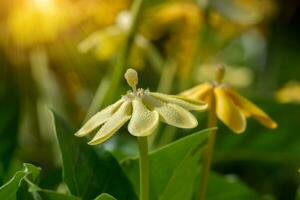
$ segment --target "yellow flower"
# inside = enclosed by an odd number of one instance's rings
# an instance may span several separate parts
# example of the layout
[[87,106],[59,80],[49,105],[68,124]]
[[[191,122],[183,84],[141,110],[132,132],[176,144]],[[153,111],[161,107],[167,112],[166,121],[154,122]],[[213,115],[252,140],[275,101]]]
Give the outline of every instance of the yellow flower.
[[[116,23],[112,25],[100,30],[93,33],[81,42],[78,46],[79,52],[85,53],[91,50],[95,53],[96,57],[101,60],[106,60],[111,58],[117,54],[120,50],[120,48],[126,39],[127,31],[128,33],[131,23],[131,13],[128,11],[121,11],[116,18]],[[144,53],[150,42],[141,34],[136,34],[134,41],[134,45],[132,51],[132,56],[130,59],[130,63],[134,65],[139,67],[143,66],[144,58]]]
[[277,100],[281,103],[300,103],[300,83],[296,81],[289,81],[284,87],[277,91],[275,95]]
[[197,52],[199,36],[199,31],[203,30],[202,29],[203,21],[203,13],[200,7],[195,2],[178,1],[174,2],[170,2],[164,3],[146,10],[144,19],[142,25],[142,30],[146,37],[155,40],[163,39],[164,43],[164,50],[167,56],[173,58],[175,61],[177,66],[181,66],[176,70],[178,71],[177,75],[183,80],[189,79],[189,76],[192,70],[193,64],[193,59],[190,58],[195,56]]
[[246,118],[252,117],[259,122],[268,128],[273,129],[277,128],[277,123],[270,118],[267,114],[254,104],[245,98],[240,95],[230,87],[228,85],[221,83],[225,73],[224,68],[218,68],[217,74],[216,81],[204,83],[183,92],[181,95],[193,99],[195,99],[207,102],[210,109],[213,105],[214,106],[217,117],[227,126],[236,133],[241,133],[245,131],[246,127]]
[[209,17],[208,17],[210,25],[216,30],[223,39],[229,39],[234,37],[251,28],[256,27],[260,29],[264,27],[260,26],[269,22],[272,17],[276,14],[276,5],[275,1],[271,0],[232,0],[228,1],[221,1],[214,5],[210,8]]
[[136,86],[138,82],[138,79],[136,71],[129,68],[125,74],[125,77],[128,83],[133,89],[115,103],[107,107],[90,118],[75,135],[81,137],[89,134],[94,130],[102,125],[103,125],[89,143],[91,145],[100,144],[115,134],[129,119],[128,130],[132,135],[139,137],[144,137],[150,135],[158,125],[159,121],[162,121],[170,125],[181,128],[195,128],[198,124],[196,118],[188,110],[197,110],[201,111],[206,109],[207,105],[203,102],[188,99],[180,96],[157,93],[142,89],[142,88],[137,89]]
[[[226,75],[224,78],[224,82],[234,87],[235,88],[245,88],[249,86],[253,81],[253,71],[249,68],[245,66],[226,66]],[[205,62],[205,63],[199,66],[193,75],[198,82],[205,82],[213,79],[214,77],[215,68],[216,64],[213,62]]]

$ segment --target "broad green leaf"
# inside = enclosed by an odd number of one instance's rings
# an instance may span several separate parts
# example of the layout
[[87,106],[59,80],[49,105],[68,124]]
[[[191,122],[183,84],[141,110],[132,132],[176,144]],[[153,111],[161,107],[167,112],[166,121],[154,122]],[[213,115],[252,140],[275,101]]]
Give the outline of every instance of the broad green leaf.
[[86,144],[86,141],[82,138],[77,138],[74,134],[76,131],[72,128],[62,119],[55,114],[55,120],[56,132],[63,162],[63,178],[69,189],[72,194],[80,197],[84,200],[87,199],[89,200],[96,197],[99,192],[104,192],[114,195],[117,199],[128,200],[133,200],[137,198],[130,182],[113,156],[108,152],[101,148],[96,153],[92,147]]
[[108,194],[104,193],[100,195],[94,200],[117,200],[115,198]]
[[18,190],[22,180],[26,177],[27,173],[25,172],[17,172],[13,178],[7,183],[0,188],[0,199],[15,200],[16,200],[16,194]]
[[235,177],[233,176],[224,177],[215,173],[211,173],[209,180],[207,194],[206,198],[208,199],[206,200],[236,200],[234,199],[241,200],[258,200],[260,199],[257,194],[246,186]]
[[[194,184],[196,176],[199,171],[199,160],[207,139],[209,130],[204,130],[191,135],[155,151],[150,154],[150,200],[174,200],[191,199],[193,194]],[[139,182],[139,169],[138,158],[133,159],[128,159],[122,162],[122,166],[133,183],[136,191],[138,194]]]
[[0,189],[0,199],[11,200],[16,200],[17,196],[17,192],[22,182],[25,178],[36,179],[39,174],[40,168],[34,166],[30,164],[26,164],[25,162],[24,167],[25,168],[21,171],[18,171],[10,181],[3,185]]
[[33,199],[40,198],[43,200],[81,200],[78,198],[70,195],[58,193],[54,191],[39,188],[35,183],[38,179],[40,174],[40,168],[35,166],[31,164],[24,163],[23,166],[24,166],[23,170],[16,172],[16,173],[12,179],[0,188],[0,199],[7,200],[15,200],[19,199],[23,200],[28,199]]

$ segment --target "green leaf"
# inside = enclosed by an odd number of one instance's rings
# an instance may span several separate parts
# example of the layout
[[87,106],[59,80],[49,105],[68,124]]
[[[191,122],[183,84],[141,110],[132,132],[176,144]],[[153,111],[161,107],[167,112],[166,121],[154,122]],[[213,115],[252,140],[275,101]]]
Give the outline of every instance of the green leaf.
[[70,195],[57,193],[57,192],[49,190],[39,188],[35,183],[38,179],[40,174],[40,168],[35,166],[31,164],[24,163],[23,166],[24,166],[23,170],[16,172],[16,173],[12,179],[0,188],[0,199],[6,200],[29,199],[33,199],[40,198],[44,200],[81,200],[78,198]]
[[88,146],[83,138],[78,138],[74,136],[75,130],[71,127],[62,119],[55,114],[55,120],[56,132],[59,143],[63,164],[63,178],[71,193],[75,195],[89,200],[96,197],[99,192],[104,192],[114,195],[117,199],[128,200],[133,200],[137,198],[130,182],[113,156],[102,148],[99,148],[96,153],[92,146]]
[[112,196],[108,194],[104,193],[100,195],[94,200],[117,200]]
[[16,198],[16,194],[20,185],[21,182],[27,174],[24,172],[17,172],[13,178],[7,183],[0,188],[0,199],[15,200]]
[[236,177],[232,176],[224,177],[215,173],[211,173],[209,179],[207,194],[206,198],[208,199],[206,200],[231,200],[235,199],[250,200],[256,200],[260,199],[256,193],[251,190],[236,178]]
[[65,194],[58,193],[54,191],[42,189],[38,192],[42,199],[45,200],[80,200],[80,198],[73,196]]
[[25,168],[21,171],[18,171],[14,176],[13,178],[0,188],[0,199],[11,200],[16,200],[17,196],[17,192],[23,180],[26,178],[36,179],[39,174],[40,170],[41,169],[30,164],[26,164],[25,162],[24,167]]
[[[199,160],[204,147],[206,143],[209,130],[204,130],[177,141],[151,153],[150,154],[150,200],[174,200],[191,199],[193,192],[195,179],[199,171]],[[128,159],[122,162],[122,166],[133,183],[136,191],[138,194],[139,184],[139,169],[138,158],[133,159]]]

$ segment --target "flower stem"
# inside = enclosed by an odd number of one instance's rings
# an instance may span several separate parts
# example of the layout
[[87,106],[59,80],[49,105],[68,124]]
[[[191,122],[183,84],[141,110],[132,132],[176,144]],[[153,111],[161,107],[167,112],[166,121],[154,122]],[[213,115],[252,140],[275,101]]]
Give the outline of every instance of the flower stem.
[[148,150],[148,144],[147,137],[138,137],[138,142],[140,157],[139,161],[140,171],[140,200],[148,200],[149,198],[149,169]]
[[[205,198],[208,182],[213,155],[215,142],[216,136],[216,129],[212,129],[209,135],[208,142],[207,150],[206,148],[203,159],[204,163],[202,167],[202,170],[200,183],[200,187],[197,200],[204,200]],[[210,128],[216,127],[217,123],[217,119],[215,109],[215,101],[214,96],[211,97],[210,108],[208,118],[208,123],[207,127]]]
[[92,101],[91,107],[88,114],[90,116],[94,114],[102,107],[107,105],[111,103],[117,91],[121,79],[126,67],[130,53],[131,48],[134,42],[137,30],[139,20],[143,6],[144,0],[134,0],[131,11],[132,16],[131,21],[130,27],[127,33],[127,36],[125,42],[121,48],[119,56],[116,65],[113,70],[109,83],[107,83],[104,88],[100,82],[94,98]]

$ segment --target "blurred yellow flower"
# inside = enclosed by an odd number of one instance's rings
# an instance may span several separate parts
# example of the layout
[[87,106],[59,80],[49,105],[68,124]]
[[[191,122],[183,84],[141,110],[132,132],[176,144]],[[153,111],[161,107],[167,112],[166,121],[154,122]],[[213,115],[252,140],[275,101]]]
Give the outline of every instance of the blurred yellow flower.
[[283,87],[276,92],[275,96],[277,100],[281,103],[300,103],[300,83],[296,81],[290,81]]
[[209,14],[209,22],[213,28],[215,28],[220,35],[225,39],[231,38],[252,27],[268,22],[276,13],[276,5],[274,0],[224,0],[212,5]]
[[203,23],[203,13],[199,6],[195,3],[189,2],[168,2],[152,8],[145,11],[145,18],[142,24],[142,31],[148,39],[149,38],[155,40],[162,38],[166,41],[164,45],[167,56],[175,60],[178,67],[178,76],[182,79],[188,79],[191,72],[194,60],[190,58],[194,58],[197,51],[199,35],[199,31],[201,30]]
[[[244,88],[250,86],[253,81],[253,72],[250,68],[243,66],[236,66],[238,67],[232,66],[226,66],[226,76],[224,76],[224,81],[223,81],[236,88]],[[199,66],[193,76],[194,76],[196,81],[201,82],[205,82],[214,79],[214,75],[215,69],[216,64],[214,62],[210,63],[206,63]]]
[[235,133],[241,133],[245,131],[246,127],[246,118],[252,117],[259,122],[268,128],[273,129],[277,127],[277,123],[270,118],[267,114],[254,104],[245,98],[240,95],[227,85],[221,82],[223,78],[225,73],[224,68],[218,68],[216,80],[217,81],[207,82],[199,85],[183,92],[181,95],[193,99],[204,101],[208,103],[209,108],[212,107],[212,103],[215,108],[216,114],[219,119]]
[[[89,50],[93,50],[97,58],[101,60],[106,60],[111,58],[117,54],[120,50],[120,46],[123,44],[130,26],[131,20],[131,15],[129,11],[121,11],[116,18],[116,23],[112,25],[93,33],[81,42],[78,46],[79,52],[85,53],[89,51]],[[142,34],[138,34],[135,38],[135,44],[132,50],[134,58],[130,59],[130,63],[135,66],[139,66],[143,65],[143,54],[142,56],[143,49],[147,48],[148,42],[146,38]]]
[[188,110],[197,110],[202,111],[207,108],[207,104],[200,101],[192,100],[179,96],[162,94],[148,91],[141,88],[137,89],[136,86],[138,82],[137,72],[132,69],[128,69],[124,76],[132,89],[118,101],[99,112],[89,119],[75,135],[81,137],[89,134],[94,130],[103,124],[92,140],[88,143],[91,145],[99,144],[107,140],[113,135],[129,120],[128,129],[131,134],[138,137],[144,137],[150,135],[158,125],[160,120],[170,125],[181,128],[195,128],[198,124],[196,118]]

